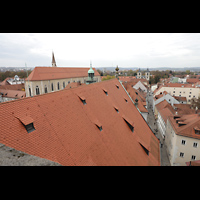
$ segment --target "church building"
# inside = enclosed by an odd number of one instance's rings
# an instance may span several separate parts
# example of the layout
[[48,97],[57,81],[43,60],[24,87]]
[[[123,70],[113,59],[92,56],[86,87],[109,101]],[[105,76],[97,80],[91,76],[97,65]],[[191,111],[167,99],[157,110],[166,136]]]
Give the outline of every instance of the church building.
[[90,68],[76,67],[57,67],[54,55],[54,53],[52,53],[52,67],[35,67],[34,69],[29,76],[25,80],[25,85],[26,97],[38,95],[52,92],[61,90],[65,88],[68,84],[73,82],[86,83],[86,84],[96,82],[100,82],[101,80],[100,75],[96,69],[92,68],[92,64],[90,64]]
[[150,72],[148,68],[147,69],[145,72],[145,74],[143,77],[142,72],[140,69],[140,67],[137,73],[137,79],[145,79],[149,81],[150,77]]

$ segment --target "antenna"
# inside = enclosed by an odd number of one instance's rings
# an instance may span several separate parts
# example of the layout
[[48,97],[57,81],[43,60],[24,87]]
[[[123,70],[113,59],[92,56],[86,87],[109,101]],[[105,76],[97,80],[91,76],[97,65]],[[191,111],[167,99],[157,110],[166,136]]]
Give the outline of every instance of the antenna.
[[[26,70],[28,82],[28,91],[29,89],[29,77],[28,79],[29,76],[28,75],[27,64],[25,63]],[[31,96],[32,98],[32,95]]]

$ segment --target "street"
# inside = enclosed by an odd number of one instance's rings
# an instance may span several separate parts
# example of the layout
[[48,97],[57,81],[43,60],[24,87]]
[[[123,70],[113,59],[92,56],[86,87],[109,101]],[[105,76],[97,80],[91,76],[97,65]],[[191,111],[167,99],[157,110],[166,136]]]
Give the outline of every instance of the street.
[[146,105],[148,105],[147,109],[149,114],[148,113],[147,122],[151,128],[155,135],[160,141],[161,157],[161,166],[171,166],[169,160],[166,149],[166,146],[163,140],[163,136],[162,138],[161,134],[158,129],[156,120],[155,119],[153,111],[153,96],[152,92],[147,92],[147,98],[148,104]]

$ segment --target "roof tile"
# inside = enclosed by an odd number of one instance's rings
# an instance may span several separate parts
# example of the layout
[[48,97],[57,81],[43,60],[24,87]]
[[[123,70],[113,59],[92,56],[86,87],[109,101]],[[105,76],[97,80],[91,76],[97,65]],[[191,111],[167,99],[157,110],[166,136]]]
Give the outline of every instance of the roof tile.
[[[160,165],[159,142],[150,129],[135,106],[131,101],[125,102],[123,97],[130,99],[117,79],[112,80],[96,83],[75,88],[22,99],[0,104],[0,121],[4,120],[5,114],[7,118],[4,122],[0,124],[0,142],[6,145],[29,154],[48,159],[63,165],[104,165],[102,166],[111,165]],[[35,130],[29,134],[19,120],[14,116],[29,116],[33,119]],[[130,120],[134,125],[134,134],[132,134],[128,126],[124,123],[123,116]],[[150,148],[149,156],[146,154],[136,138],[137,137],[146,146]],[[83,105],[77,94],[81,94],[86,99],[87,104]],[[100,123],[103,129],[100,133],[94,122]],[[102,90],[102,88],[106,89],[109,95],[107,97]],[[115,106],[120,110],[118,114],[112,107]],[[116,83],[119,87],[119,90],[116,86]]]

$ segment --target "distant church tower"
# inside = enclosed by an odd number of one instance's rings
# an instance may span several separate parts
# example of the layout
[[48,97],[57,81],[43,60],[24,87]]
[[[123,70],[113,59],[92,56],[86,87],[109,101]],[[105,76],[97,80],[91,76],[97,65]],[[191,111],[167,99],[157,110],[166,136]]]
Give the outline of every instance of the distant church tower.
[[139,67],[139,71],[137,73],[137,79],[141,79],[142,73]]
[[52,51],[52,67],[57,67],[56,64],[54,54]]
[[145,73],[145,79],[149,81],[150,77],[150,72],[148,68],[147,67],[147,71]]

